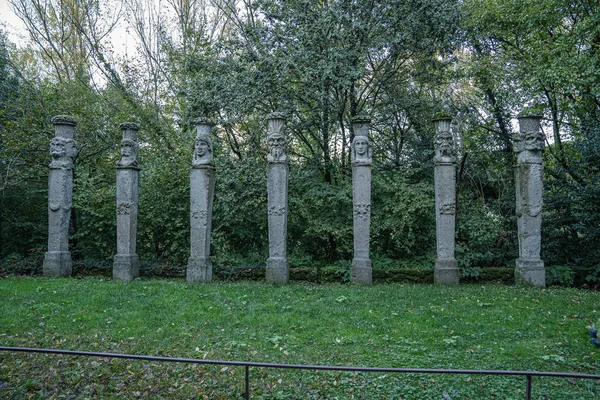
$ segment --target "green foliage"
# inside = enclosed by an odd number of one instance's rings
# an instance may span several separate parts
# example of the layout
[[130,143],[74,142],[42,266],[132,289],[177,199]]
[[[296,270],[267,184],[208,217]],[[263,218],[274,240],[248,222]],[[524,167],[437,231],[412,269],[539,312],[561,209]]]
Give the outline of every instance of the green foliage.
[[291,169],[289,189],[290,190],[289,203],[290,210],[288,228],[290,238],[289,243],[290,252],[297,257],[304,257],[309,256],[316,260],[331,262],[352,258],[352,204],[351,183],[346,177],[340,176],[337,184],[329,184],[323,181],[320,171],[310,165],[303,168],[295,168],[292,164]]
[[[56,279],[11,278],[0,280],[0,300],[4,306],[0,318],[0,332],[5,346],[32,347],[204,359],[244,360],[275,363],[395,367],[553,371],[599,374],[598,356],[589,345],[586,326],[598,320],[598,292],[563,288],[536,290],[496,285],[464,285],[450,290],[429,285],[378,285],[373,287],[297,284],[280,287],[253,282],[189,285],[180,280],[140,280],[124,283],[99,278],[74,280]],[[156,363],[0,352],[0,398],[15,398],[63,396],[112,398],[122,396],[124,391],[142,397],[196,398],[203,397],[229,399],[243,397],[244,368],[181,365],[177,363]],[[443,393],[462,399],[524,398],[524,378],[435,375],[396,375],[250,368],[251,398],[262,398],[444,398]],[[555,399],[597,398],[600,388],[596,381],[538,378],[533,381],[533,395]]]
[[511,244],[505,230],[507,222],[484,203],[477,201],[468,201],[464,197],[460,204],[458,218],[458,224],[456,238],[456,258],[459,262],[460,268],[469,269],[475,268],[496,267],[502,266],[512,255],[517,253],[513,243]]
[[600,164],[600,123],[594,123],[571,142],[563,145],[571,151],[577,162],[573,164],[575,173],[583,179],[579,182],[571,178],[561,176],[562,168],[555,163],[549,163],[546,173],[545,186],[547,193],[545,201],[546,205],[544,216],[543,234],[545,238],[543,249],[550,263],[561,265],[568,265],[575,269],[583,268],[593,271],[590,281],[600,268],[597,255],[600,250],[600,214],[597,206],[600,200],[600,185],[598,165]]
[[351,272],[352,262],[345,260],[336,262],[337,268],[335,272],[335,276],[338,282],[344,284],[350,283],[351,279]]
[[574,282],[575,277],[575,273],[572,268],[568,266],[558,265],[550,265],[545,267],[546,271],[546,284],[549,285],[572,286]]
[[[402,268],[431,269],[436,255],[431,118],[438,110],[449,110],[459,150],[457,241],[456,254],[465,278],[474,279],[487,268],[511,265],[517,254],[511,120],[523,109],[542,113],[553,138],[545,154],[545,196],[542,257],[547,264],[572,268],[575,284],[598,281],[600,170],[598,18],[600,11],[596,2],[556,0],[506,0],[354,2],[286,1],[262,0],[240,4],[244,9],[217,0],[215,7],[182,9],[178,2],[170,2],[180,22],[151,22],[143,28],[144,51],[131,56],[120,65],[111,61],[102,38],[104,15],[96,3],[82,2],[90,20],[74,10],[60,10],[68,15],[68,40],[56,43],[57,21],[48,18],[50,34],[38,47],[16,48],[0,32],[0,258],[34,259],[46,248],[46,200],[48,143],[53,134],[50,116],[67,113],[79,119],[76,138],[81,148],[76,161],[70,248],[76,262],[109,262],[115,251],[115,167],[120,133],[116,126],[127,120],[140,121],[140,199],[138,221],[138,252],[150,274],[180,275],[189,255],[189,174],[193,136],[191,119],[198,116],[212,117],[221,125],[214,130],[214,149],[217,166],[211,252],[214,265],[223,269],[265,264],[268,244],[265,165],[265,114],[277,110],[286,111],[290,176],[288,250],[292,267],[314,269],[321,276],[328,267],[345,281],[353,254],[350,144],[354,135],[351,119],[359,114],[373,117],[370,139],[374,155],[371,214],[371,256],[375,270],[390,271]],[[549,273],[551,281],[569,284],[569,273],[556,269]],[[96,86],[92,69],[96,63],[107,83]],[[156,42],[149,43],[151,32],[161,32]],[[206,13],[214,8],[218,14],[211,20]]]
[[42,271],[42,265],[45,249],[39,248],[35,251],[31,251],[31,254],[27,256],[22,256],[21,254],[13,253],[9,254],[0,261],[0,274],[7,275],[41,275]]
[[190,166],[187,160],[192,158],[165,155],[156,157],[153,162],[141,171],[140,180],[140,196],[138,208],[138,253],[141,258],[172,262],[181,265],[185,265],[189,256],[189,176]]
[[116,199],[114,170],[97,170],[93,172],[80,168],[75,175],[74,184],[73,205],[76,215],[77,230],[71,237],[73,246],[72,257],[78,259],[110,259],[116,252],[116,224],[115,205]]
[[375,254],[392,258],[410,259],[416,257],[435,254],[435,235],[434,190],[433,185],[429,179],[412,181],[407,176],[407,172],[399,170],[391,171],[377,171],[373,174],[372,191],[371,226],[372,248]]
[[212,230],[213,264],[227,266],[233,266],[241,264],[263,264],[268,257],[266,171],[266,163],[249,157],[242,160],[223,160],[217,164],[216,184],[213,214]]

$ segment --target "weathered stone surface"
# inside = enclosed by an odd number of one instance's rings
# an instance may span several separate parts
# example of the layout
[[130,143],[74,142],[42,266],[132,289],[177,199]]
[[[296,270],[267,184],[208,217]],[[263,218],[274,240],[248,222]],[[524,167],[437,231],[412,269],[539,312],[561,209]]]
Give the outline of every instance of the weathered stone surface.
[[353,216],[354,250],[351,272],[351,282],[357,284],[368,285],[372,284],[372,268],[370,258],[370,220],[371,198],[371,178],[372,160],[371,147],[368,138],[370,126],[370,120],[366,118],[353,120],[353,128],[355,135],[351,148],[351,156],[353,188]]
[[516,260],[515,275],[515,283],[521,283],[529,286],[540,287],[545,287],[545,268],[543,260],[530,260],[519,258]]
[[138,153],[137,133],[139,129],[139,125],[135,123],[127,122],[119,124],[119,126],[122,131],[122,140],[120,144],[120,159],[118,163],[118,167],[137,167],[138,163],[137,157]]
[[188,259],[188,263],[186,271],[186,281],[191,283],[200,282],[204,283],[212,281],[212,266],[211,262],[210,257],[201,258],[199,257],[191,257]]
[[351,282],[355,284],[366,285],[372,285],[372,277],[373,273],[372,268],[372,264],[370,259],[361,259],[356,257],[352,259],[351,278]]
[[71,256],[68,250],[68,231],[72,204],[73,182],[73,163],[77,153],[77,147],[73,139],[76,123],[73,118],[66,116],[57,116],[52,119],[55,131],[55,136],[50,143],[50,152],[52,159],[50,164],[48,198],[48,251],[45,255],[43,265],[43,275],[50,277],[60,277],[71,276],[72,266]]
[[130,281],[134,279],[139,276],[139,260],[137,254],[129,255],[120,255],[118,254],[114,256],[113,269],[113,279],[117,280],[126,281]]
[[211,129],[214,124],[205,118],[198,118],[194,120],[196,124],[196,136],[194,140],[194,148],[190,178],[190,253],[186,273],[186,280],[191,283],[198,282],[212,282],[212,266],[210,258],[210,243],[215,180],[215,171],[213,157],[212,142],[210,138]]
[[[62,136],[55,136],[50,143],[50,153],[52,157],[52,160],[49,166],[52,169],[73,169],[73,161],[77,154],[77,149],[75,141],[71,138]],[[63,130],[65,127],[74,131],[74,127],[70,125],[64,126],[57,126]]]
[[276,112],[268,115],[268,126],[269,131],[267,139],[267,144],[269,148],[269,153],[266,160],[270,163],[287,163],[287,158],[285,153],[286,141],[284,132],[285,120],[283,113]]
[[447,260],[437,259],[435,264],[434,277],[434,283],[440,285],[447,286],[451,286],[458,285],[460,276],[458,266],[457,260]]
[[210,137],[210,133],[214,123],[204,118],[196,118],[196,136],[194,140],[194,148],[192,164],[193,168],[200,167],[206,165],[214,165],[212,142]]
[[436,133],[434,141],[434,148],[435,152],[434,161],[436,163],[455,163],[456,161],[454,141],[450,128],[451,123],[451,119],[439,119],[434,121],[436,128]]
[[544,137],[540,127],[541,117],[536,115],[525,115],[519,117],[520,133],[514,136],[514,150],[517,154],[517,165],[515,169],[516,201],[516,211],[518,231],[519,257],[516,262],[515,275],[515,280],[532,286],[545,287],[545,270],[543,262],[540,258],[543,193],[542,174],[543,176],[542,155],[544,148]]
[[210,259],[210,245],[211,233],[212,211],[214,194],[215,176],[215,168],[205,163],[204,167],[194,166],[191,171],[190,178],[190,255],[188,262],[186,278],[188,282],[210,282],[212,279],[212,267]]
[[[73,126],[73,127],[77,125],[77,120],[74,118],[70,116],[62,115],[58,115],[51,118],[51,122],[55,125],[55,130],[57,126]],[[72,134],[71,130],[65,130],[68,132]],[[74,136],[70,135],[71,139]]]
[[284,131],[285,117],[282,113],[271,113],[267,118],[269,131],[267,141],[269,148],[267,172],[268,210],[269,250],[269,257],[266,264],[266,278],[267,282],[278,284],[286,284],[289,280],[289,267],[286,250],[288,201],[288,176],[289,172],[285,150],[286,140]]
[[119,127],[124,135],[123,138],[126,139],[137,140],[137,133],[140,129],[140,125],[136,123],[132,122],[124,122],[119,125]]
[[453,137],[450,130],[451,118],[434,120],[436,132],[434,143],[435,148],[434,167],[435,200],[436,214],[436,229],[437,259],[435,265],[434,280],[435,284],[444,285],[455,285],[459,283],[460,274],[455,257],[455,224],[456,202],[455,188],[456,182],[456,158]]
[[117,166],[116,177],[116,208],[117,230],[117,253],[114,257],[113,268],[113,279],[127,281],[132,280],[139,276],[139,261],[136,252],[137,222],[139,191],[139,171],[137,159],[138,148],[137,137],[138,125],[134,123],[123,123],[119,125],[122,130],[122,137],[120,153],[120,159]]
[[47,251],[45,255],[43,263],[43,275],[47,277],[67,277],[71,276],[72,272],[72,262],[71,255],[69,251]]
[[267,282],[275,284],[284,284],[288,283],[289,279],[289,266],[287,258],[281,257],[269,257],[267,261],[266,266],[265,278]]

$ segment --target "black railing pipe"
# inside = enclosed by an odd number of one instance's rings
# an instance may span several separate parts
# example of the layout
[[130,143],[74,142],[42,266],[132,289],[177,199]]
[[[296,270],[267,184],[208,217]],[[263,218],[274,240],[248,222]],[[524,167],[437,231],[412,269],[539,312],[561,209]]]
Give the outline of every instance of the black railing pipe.
[[136,355],[115,353],[93,352],[53,349],[14,347],[8,347],[0,346],[0,351],[54,354],[74,356],[113,358],[151,361],[196,364],[237,366],[245,368],[245,389],[244,398],[249,399],[250,392],[249,375],[249,367],[283,369],[317,370],[332,371],[365,372],[405,373],[426,374],[449,374],[484,375],[526,376],[526,399],[531,399],[532,377],[547,377],[566,378],[589,379],[600,380],[600,375],[558,372],[530,371],[495,370],[436,369],[408,368],[388,368],[341,366],[266,363],[243,361],[214,360]]

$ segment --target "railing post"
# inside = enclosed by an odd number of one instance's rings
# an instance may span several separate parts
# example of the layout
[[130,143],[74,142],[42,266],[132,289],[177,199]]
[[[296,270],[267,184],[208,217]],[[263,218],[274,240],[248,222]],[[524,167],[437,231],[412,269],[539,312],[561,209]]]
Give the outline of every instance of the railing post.
[[244,398],[247,400],[249,400],[249,366],[247,365],[245,365],[245,391]]
[[531,384],[532,382],[531,375],[526,375],[526,399],[529,400],[531,399]]

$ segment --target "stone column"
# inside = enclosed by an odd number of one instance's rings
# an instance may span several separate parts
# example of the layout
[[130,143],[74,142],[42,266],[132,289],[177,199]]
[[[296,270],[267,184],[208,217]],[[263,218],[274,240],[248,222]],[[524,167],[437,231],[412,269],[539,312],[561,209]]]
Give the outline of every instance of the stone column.
[[351,272],[351,282],[357,284],[368,285],[372,284],[372,267],[370,257],[370,222],[372,158],[371,147],[368,138],[370,127],[370,118],[356,118],[352,121],[353,125],[354,137],[351,147],[351,157],[353,192],[353,216],[354,250]]
[[519,134],[515,135],[513,148],[517,155],[517,165],[515,171],[516,199],[516,212],[518,228],[519,257],[516,261],[515,280],[532,286],[545,287],[545,271],[544,264],[540,257],[541,244],[542,204],[543,187],[542,178],[543,171],[542,162],[542,154],[544,150],[544,137],[540,127],[541,116],[535,115],[523,115],[518,117],[520,130]]
[[122,140],[120,144],[120,159],[117,166],[116,177],[116,207],[117,229],[117,253],[114,257],[113,270],[113,279],[125,281],[129,281],[139,276],[139,263],[136,251],[137,220],[139,189],[139,171],[137,157],[138,150],[137,135],[140,126],[135,123],[123,123],[119,125],[122,132]]
[[289,279],[289,267],[286,252],[287,220],[288,194],[288,164],[285,152],[286,140],[284,131],[285,117],[283,113],[275,112],[267,116],[268,128],[268,134],[267,143],[269,148],[267,172],[268,178],[268,218],[269,240],[269,256],[266,267],[266,279],[268,283],[285,284]]
[[210,282],[212,278],[212,267],[210,259],[210,246],[212,213],[215,182],[215,172],[212,142],[210,138],[210,131],[215,124],[204,118],[196,118],[194,122],[196,126],[196,133],[190,177],[190,254],[187,267],[186,278],[187,282]]
[[456,162],[454,142],[450,129],[451,120],[450,116],[442,116],[434,121],[436,133],[434,143],[435,150],[434,165],[435,204],[436,210],[436,233],[437,255],[434,274],[434,283],[441,285],[458,285],[460,275],[455,256],[455,224],[456,202]]
[[76,143],[73,139],[76,123],[74,118],[67,116],[54,116],[51,121],[54,125],[55,136],[50,143],[50,152],[52,159],[50,164],[48,198],[48,250],[45,254],[43,265],[43,275],[51,277],[63,277],[70,276],[72,271],[72,262],[70,253],[68,249],[68,233],[72,203],[73,185],[73,163],[77,153]]

